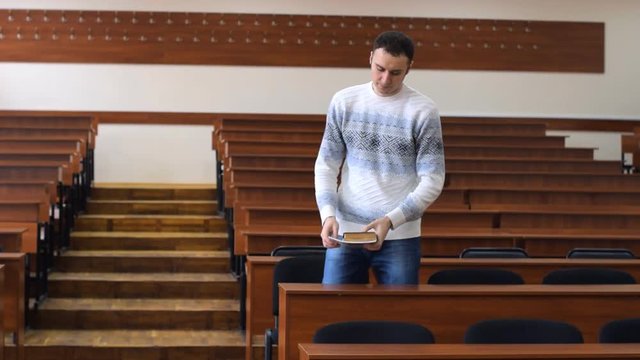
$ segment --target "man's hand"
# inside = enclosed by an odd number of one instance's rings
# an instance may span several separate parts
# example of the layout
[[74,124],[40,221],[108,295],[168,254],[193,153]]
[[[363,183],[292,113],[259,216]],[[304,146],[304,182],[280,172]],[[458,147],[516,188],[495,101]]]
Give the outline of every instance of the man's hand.
[[334,248],[340,245],[337,241],[329,239],[329,236],[336,237],[338,236],[339,225],[335,217],[331,216],[326,219],[323,225],[321,235],[323,246],[326,248]]
[[380,250],[389,230],[392,226],[391,220],[386,216],[375,220],[369,224],[364,227],[363,231],[368,231],[373,229],[376,234],[377,238],[377,242],[372,244],[365,244],[364,248],[371,251],[376,251]]

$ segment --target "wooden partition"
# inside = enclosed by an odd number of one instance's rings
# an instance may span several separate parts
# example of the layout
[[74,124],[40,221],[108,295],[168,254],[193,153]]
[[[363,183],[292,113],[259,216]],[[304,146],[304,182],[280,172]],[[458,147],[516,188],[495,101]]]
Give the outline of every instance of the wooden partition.
[[[265,14],[123,11],[104,11],[8,9],[0,11],[0,61],[133,63],[256,65],[359,67],[367,64],[361,60],[372,49],[372,41],[378,33],[388,30],[400,30],[412,37],[416,45],[415,68],[447,69],[582,72],[602,73],[604,69],[604,23],[555,21],[485,19],[457,19],[418,17],[339,16],[303,14]],[[324,55],[317,56],[320,48]]]
[[326,286],[315,284],[280,284],[280,305],[278,354],[280,359],[298,359],[298,343],[310,342],[317,329],[329,323],[351,320],[387,320],[410,321],[425,325],[431,330],[439,343],[462,343],[464,332],[472,324],[485,319],[512,317],[537,318],[569,322],[580,329],[587,343],[596,343],[598,330],[607,322],[640,313],[640,285],[482,285],[461,285],[453,286],[441,285],[393,286],[344,285]]
[[6,334],[11,334],[12,346],[4,346],[5,355],[10,352],[14,353],[4,358],[21,360],[25,360],[24,348],[25,340],[27,301],[25,294],[25,270],[26,254],[17,252],[15,253],[0,253],[0,264],[2,264],[4,271],[4,285],[2,294],[3,308],[2,317],[3,329]]

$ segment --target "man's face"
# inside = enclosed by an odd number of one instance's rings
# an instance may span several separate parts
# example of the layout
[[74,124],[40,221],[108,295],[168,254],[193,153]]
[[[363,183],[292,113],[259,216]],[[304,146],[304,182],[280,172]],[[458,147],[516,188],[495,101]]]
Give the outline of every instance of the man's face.
[[371,53],[370,64],[371,62],[371,72],[374,92],[381,96],[391,96],[397,93],[401,90],[403,82],[410,68],[410,63],[408,59],[404,54],[396,57],[390,54],[380,47]]

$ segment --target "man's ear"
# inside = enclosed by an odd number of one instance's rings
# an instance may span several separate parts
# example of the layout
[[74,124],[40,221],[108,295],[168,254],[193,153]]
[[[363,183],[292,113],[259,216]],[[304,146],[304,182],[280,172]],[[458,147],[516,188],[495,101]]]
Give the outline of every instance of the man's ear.
[[412,60],[409,65],[406,71],[405,75],[406,75],[410,72],[409,71],[413,65],[414,61],[413,63],[413,60]]
[[370,56],[369,61],[370,65],[372,64],[373,52],[372,50],[370,53]]

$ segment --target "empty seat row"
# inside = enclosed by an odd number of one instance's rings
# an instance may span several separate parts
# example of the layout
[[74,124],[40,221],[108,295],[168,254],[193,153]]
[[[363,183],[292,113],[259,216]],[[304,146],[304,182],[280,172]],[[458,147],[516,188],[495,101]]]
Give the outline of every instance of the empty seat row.
[[[478,322],[470,326],[465,333],[464,342],[468,344],[542,344],[583,343],[583,338],[579,329],[573,325],[565,322],[536,319],[520,319],[506,318],[504,319],[491,319]],[[349,321],[329,324],[317,330],[313,338],[314,343],[354,344],[358,343],[371,344],[424,344],[435,343],[436,340],[429,329],[421,325],[407,322],[383,321]],[[630,318],[612,321],[602,326],[599,335],[599,343],[640,343],[640,318]]]

